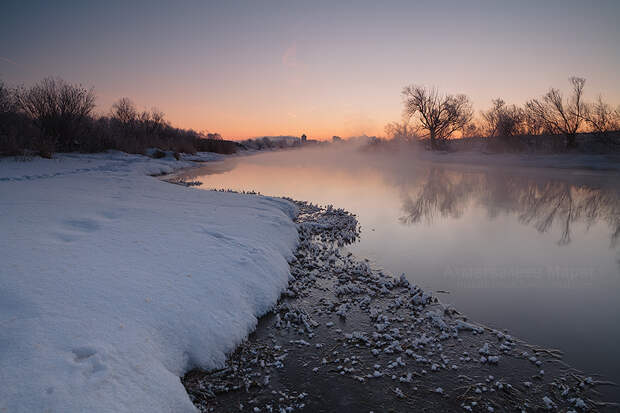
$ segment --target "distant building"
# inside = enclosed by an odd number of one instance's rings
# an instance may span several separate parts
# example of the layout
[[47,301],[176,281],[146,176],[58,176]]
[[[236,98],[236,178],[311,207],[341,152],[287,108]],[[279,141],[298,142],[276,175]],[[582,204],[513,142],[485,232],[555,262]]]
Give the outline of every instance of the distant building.
[[334,143],[341,142],[342,140],[342,138],[338,136],[333,136],[332,138],[332,142]]
[[307,136],[304,134],[302,134],[301,138],[301,142],[304,143],[306,143],[307,139]]

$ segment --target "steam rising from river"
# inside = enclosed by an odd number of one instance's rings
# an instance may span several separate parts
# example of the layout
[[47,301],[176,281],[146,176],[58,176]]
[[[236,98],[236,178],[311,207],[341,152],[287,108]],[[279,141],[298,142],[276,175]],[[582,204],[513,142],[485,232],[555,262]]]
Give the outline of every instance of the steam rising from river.
[[[329,193],[331,183],[342,189],[343,184],[357,186],[373,183],[383,185],[398,191],[401,202],[400,222],[407,225],[422,223],[430,224],[435,218],[459,218],[472,203],[485,209],[490,219],[502,214],[515,214],[522,224],[532,226],[541,232],[556,231],[558,244],[569,244],[572,238],[571,225],[579,221],[590,225],[599,221],[606,222],[610,230],[610,244],[614,248],[620,236],[620,191],[616,182],[617,174],[613,173],[583,171],[578,173],[555,169],[520,168],[504,166],[498,163],[486,167],[484,156],[471,154],[457,159],[468,164],[445,162],[448,155],[427,155],[405,146],[384,150],[372,150],[368,145],[338,144],[286,151],[266,153],[214,163],[210,171],[217,174],[233,170],[240,163],[255,170],[262,170],[254,176],[262,176],[263,181],[251,184],[252,176],[247,174],[245,184],[237,182],[234,189],[263,191],[270,183],[265,181],[265,171],[269,170],[269,179],[279,187],[265,193],[271,195],[299,196],[293,189],[304,189],[319,181],[323,183],[323,189]],[[330,200],[320,195],[310,201],[336,204],[338,198]],[[292,192],[282,193],[281,180],[290,180]],[[205,171],[191,171],[186,175],[193,179]]]

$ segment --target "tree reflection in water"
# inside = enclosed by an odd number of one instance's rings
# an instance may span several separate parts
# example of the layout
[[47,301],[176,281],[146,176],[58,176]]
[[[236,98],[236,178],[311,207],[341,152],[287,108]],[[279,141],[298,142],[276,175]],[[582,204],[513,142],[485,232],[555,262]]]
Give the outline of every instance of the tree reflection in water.
[[574,184],[562,180],[544,181],[533,177],[508,175],[499,171],[477,172],[457,172],[438,167],[431,167],[423,178],[412,188],[403,189],[403,216],[399,219],[403,224],[431,223],[436,217],[460,219],[471,202],[483,206],[490,218],[496,218],[500,213],[517,214],[521,224],[533,226],[542,233],[548,232],[557,225],[560,230],[558,244],[565,245],[571,242],[571,225],[577,222],[584,222],[588,227],[598,222],[606,222],[611,231],[611,248],[615,247],[620,237],[620,194],[617,188],[594,188],[586,185]]

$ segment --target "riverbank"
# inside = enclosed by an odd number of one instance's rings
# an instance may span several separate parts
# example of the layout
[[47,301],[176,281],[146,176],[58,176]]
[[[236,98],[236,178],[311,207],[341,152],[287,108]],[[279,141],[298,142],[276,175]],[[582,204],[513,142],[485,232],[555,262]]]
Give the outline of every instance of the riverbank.
[[[160,160],[117,152],[92,155],[64,154],[49,160],[36,158],[27,162],[0,159],[0,223],[5,234],[0,242],[2,257],[0,276],[0,382],[0,407],[10,411],[144,411],[195,411],[179,378],[197,366],[213,373],[189,373],[183,381],[199,408],[205,399],[211,404],[209,382],[214,376],[224,388],[242,383],[258,393],[230,392],[218,396],[216,408],[226,411],[240,406],[267,409],[267,405],[315,410],[356,409],[379,406],[376,410],[418,408],[470,408],[501,406],[517,396],[497,390],[517,388],[536,407],[547,397],[559,406],[595,405],[591,386],[598,381],[565,369],[555,360],[558,353],[529,347],[506,335],[465,321],[472,329],[460,323],[463,317],[411,285],[370,269],[366,263],[333,247],[332,242],[348,243],[357,237],[356,221],[343,210],[322,210],[310,205],[268,197],[196,190],[154,179],[151,175],[167,174],[209,159],[175,160],[171,153]],[[227,363],[248,375],[228,377],[229,370],[218,370]],[[261,314],[266,314],[247,343],[238,346],[254,328]],[[284,290],[285,299],[269,312]],[[529,393],[517,387],[531,381]],[[511,406],[527,403],[519,396]],[[295,252],[300,230],[301,248]],[[555,400],[567,389],[566,397]],[[291,221],[297,215],[299,227]]]
[[540,348],[521,341],[504,332],[491,329],[471,321],[450,306],[444,305],[434,296],[409,283],[405,277],[397,279],[373,268],[341,247],[356,240],[359,235],[356,218],[342,210],[321,208],[297,201],[300,243],[291,266],[292,281],[276,307],[259,321],[258,327],[228,359],[225,368],[207,372],[196,370],[185,375],[183,382],[197,407],[202,411],[284,412],[297,411],[523,411],[615,411],[618,405],[599,403],[597,391],[608,384],[595,376],[586,376],[562,363],[560,351]]
[[[172,154],[159,159],[115,152],[99,154],[60,154],[51,159],[36,158],[25,161],[8,158],[0,159],[0,381],[0,411],[15,412],[50,411],[195,412],[179,377],[194,367],[219,368],[228,354],[254,329],[258,317],[272,308],[289,280],[289,261],[299,238],[292,218],[296,215],[295,206],[282,199],[200,191],[164,182],[151,176],[193,166],[194,162],[175,160]],[[198,160],[209,160],[208,154]]]
[[618,237],[620,226],[620,189],[617,172],[571,169],[445,164],[417,161],[415,157],[368,154],[317,149],[264,154],[233,161],[214,162],[183,174],[184,179],[202,182],[201,189],[229,189],[309,200],[323,205],[334,204],[356,214],[365,232],[358,242],[349,248],[359,257],[369,259],[372,265],[395,274],[405,273],[409,280],[428,291],[449,291],[441,298],[477,321],[545,347],[560,348],[569,364],[584,371],[598,372],[620,384],[620,358],[616,350],[620,330],[612,315],[620,313],[616,292],[620,290]]

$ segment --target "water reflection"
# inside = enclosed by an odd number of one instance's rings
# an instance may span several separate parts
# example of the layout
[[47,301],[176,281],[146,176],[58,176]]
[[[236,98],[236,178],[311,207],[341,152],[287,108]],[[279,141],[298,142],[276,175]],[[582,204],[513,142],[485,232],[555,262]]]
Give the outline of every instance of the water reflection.
[[534,227],[538,232],[543,233],[557,229],[557,244],[568,245],[572,239],[571,226],[580,221],[588,227],[599,221],[608,223],[611,231],[610,246],[615,247],[620,236],[620,194],[616,188],[595,188],[585,185],[578,185],[563,181],[541,181],[531,177],[501,174],[497,171],[472,173],[451,171],[440,167],[431,167],[425,172],[426,176],[411,188],[403,188],[402,199],[402,207],[404,214],[399,219],[401,223],[409,225],[422,222],[431,223],[438,217],[447,218],[460,218],[472,202],[485,210],[490,219],[496,218],[500,213],[516,214],[520,223]]
[[350,248],[352,252],[395,274],[405,273],[410,280],[425,289],[450,291],[442,299],[473,319],[498,328],[508,328],[511,334],[542,346],[561,347],[568,363],[584,370],[599,372],[620,383],[620,355],[617,351],[620,329],[616,319],[620,311],[620,263],[618,249],[620,234],[620,187],[617,173],[552,169],[516,168],[416,161],[408,156],[397,157],[316,150],[272,153],[212,163],[188,173],[186,179],[202,181],[204,190],[210,188],[258,191],[265,195],[284,196],[342,207],[357,214],[362,227],[361,241]]

